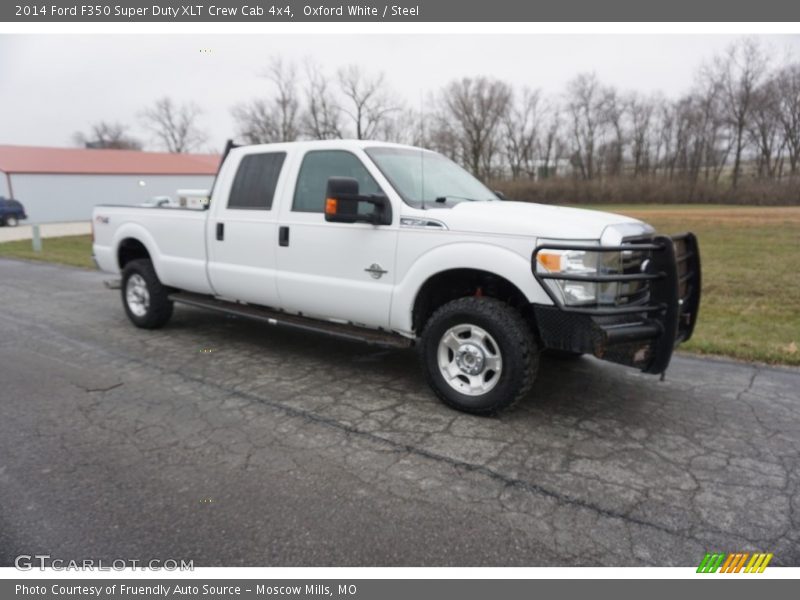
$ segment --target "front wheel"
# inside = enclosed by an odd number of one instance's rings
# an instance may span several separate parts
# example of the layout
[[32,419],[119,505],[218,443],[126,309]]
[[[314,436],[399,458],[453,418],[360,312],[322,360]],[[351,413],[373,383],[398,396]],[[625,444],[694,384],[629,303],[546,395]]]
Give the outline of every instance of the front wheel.
[[167,288],[162,285],[150,260],[138,259],[130,262],[123,268],[121,287],[122,302],[127,315],[134,325],[141,328],[152,329],[163,327],[170,320],[173,310],[173,302],[169,300]]
[[18,220],[16,216],[10,215],[5,218],[5,225],[11,227],[16,227],[18,224]]
[[502,301],[493,298],[467,297],[449,302],[435,311],[426,324],[419,347],[421,361],[428,382],[439,398],[447,405],[462,411],[477,414],[492,414],[512,406],[529,393],[536,376],[539,352],[530,328],[520,313]]

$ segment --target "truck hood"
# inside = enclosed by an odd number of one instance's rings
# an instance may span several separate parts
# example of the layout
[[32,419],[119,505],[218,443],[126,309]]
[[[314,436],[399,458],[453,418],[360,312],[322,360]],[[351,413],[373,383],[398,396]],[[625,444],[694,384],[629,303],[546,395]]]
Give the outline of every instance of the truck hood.
[[431,216],[443,221],[450,230],[480,233],[529,236],[539,238],[560,239],[593,240],[600,239],[605,229],[612,225],[619,225],[625,236],[648,233],[653,231],[652,227],[638,220],[621,215],[607,212],[522,202],[504,201],[501,202],[461,202],[449,209],[437,209],[425,211]]

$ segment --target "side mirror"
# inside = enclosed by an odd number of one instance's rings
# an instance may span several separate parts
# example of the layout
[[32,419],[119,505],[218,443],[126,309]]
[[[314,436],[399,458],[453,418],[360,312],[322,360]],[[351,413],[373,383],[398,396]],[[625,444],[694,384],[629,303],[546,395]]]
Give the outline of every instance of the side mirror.
[[498,190],[494,190],[494,193],[498,199],[502,200],[506,200],[508,199],[507,197],[502,191]]
[[328,179],[325,204],[325,220],[329,222],[349,223],[364,222],[376,225],[390,225],[392,221],[391,204],[386,196],[379,195],[359,196],[359,185],[357,179],[342,177],[332,177]]

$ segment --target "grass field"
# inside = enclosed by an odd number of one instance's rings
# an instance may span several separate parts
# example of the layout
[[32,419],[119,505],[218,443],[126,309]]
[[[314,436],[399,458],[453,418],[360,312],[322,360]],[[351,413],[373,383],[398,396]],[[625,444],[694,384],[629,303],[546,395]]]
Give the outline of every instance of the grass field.
[[82,235],[80,236],[71,236],[42,239],[42,252],[33,252],[30,240],[25,240],[0,243],[0,257],[8,257],[51,262],[86,268],[95,268],[91,256],[91,235]]
[[[647,221],[664,233],[675,233],[690,230],[698,234],[703,264],[703,296],[699,318],[693,339],[681,348],[688,351],[780,364],[800,365],[800,211],[800,207],[742,207],[698,205],[592,205],[597,209],[621,213]],[[90,235],[44,239],[42,254],[33,253],[29,241],[0,243],[0,256],[50,261],[92,269]]]

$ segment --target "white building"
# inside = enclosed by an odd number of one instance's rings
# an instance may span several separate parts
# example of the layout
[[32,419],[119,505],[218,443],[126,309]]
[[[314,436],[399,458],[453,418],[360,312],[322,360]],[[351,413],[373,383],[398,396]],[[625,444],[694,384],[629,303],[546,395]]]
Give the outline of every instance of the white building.
[[16,199],[25,206],[29,223],[90,220],[93,205],[104,203],[133,205],[148,202],[155,196],[169,196],[174,198],[179,188],[207,189],[211,187],[220,159],[218,155],[175,154],[117,150],[55,148],[0,145],[0,196]]

